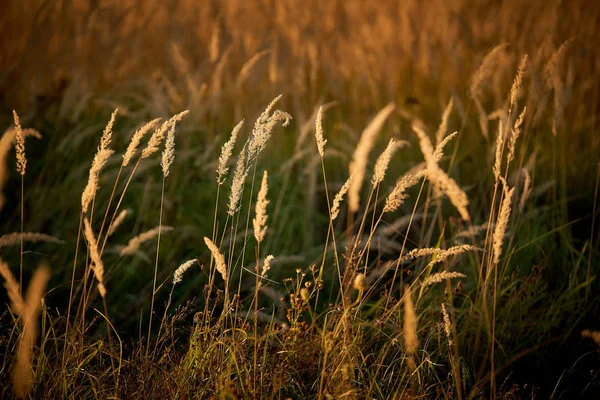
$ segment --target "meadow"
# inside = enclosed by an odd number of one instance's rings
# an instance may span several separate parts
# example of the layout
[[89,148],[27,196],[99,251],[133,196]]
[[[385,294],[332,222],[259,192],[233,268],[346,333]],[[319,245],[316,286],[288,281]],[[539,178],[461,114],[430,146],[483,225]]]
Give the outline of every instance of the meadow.
[[600,148],[597,118],[600,112],[600,7],[588,1],[359,1],[228,0],[224,1],[76,0],[3,2],[0,6],[0,283],[0,398],[153,399],[553,399],[600,398],[599,220]]

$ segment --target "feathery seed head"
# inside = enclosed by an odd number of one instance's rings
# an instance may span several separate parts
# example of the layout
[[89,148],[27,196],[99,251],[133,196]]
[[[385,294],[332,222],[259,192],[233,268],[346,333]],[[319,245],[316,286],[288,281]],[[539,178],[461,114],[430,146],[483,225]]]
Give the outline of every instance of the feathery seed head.
[[108,231],[107,236],[112,236],[116,230],[122,223],[126,217],[128,213],[128,209],[123,209],[125,210],[122,210],[109,227]]
[[403,298],[404,302],[404,334],[406,350],[409,356],[409,363],[411,364],[411,368],[414,369],[415,365],[413,357],[419,344],[417,333],[417,317],[414,308],[410,286],[405,284],[405,294]]
[[323,106],[319,107],[319,108],[315,122],[315,135],[319,154],[322,159],[324,155],[324,147],[327,142],[324,138],[322,122],[323,112]]
[[408,195],[406,194],[406,190],[419,182],[421,178],[425,175],[425,171],[423,170],[416,173],[409,173],[404,175],[398,180],[393,189],[390,193],[386,199],[384,208],[383,209],[383,213],[386,213],[396,211],[402,204],[404,200]]
[[88,244],[90,255],[92,262],[90,266],[93,271],[96,278],[98,282],[98,289],[101,296],[105,298],[106,292],[103,279],[104,271],[104,266],[100,254],[98,250],[98,244],[89,220],[86,216],[84,219],[84,235]]
[[15,127],[16,131],[15,138],[16,136],[16,149],[17,167],[17,171],[21,176],[25,175],[26,167],[27,162],[25,154],[25,147],[23,131],[21,126],[19,117],[17,113],[13,109],[13,114]]
[[407,142],[398,142],[392,138],[389,142],[386,148],[379,157],[376,162],[374,169],[374,174],[372,180],[373,186],[376,186],[382,182],[384,178],[391,159],[394,154],[401,145]]
[[246,146],[241,151],[237,161],[230,192],[228,213],[231,217],[238,211],[239,207],[239,203],[241,198],[246,177],[248,172],[245,167],[246,155]]
[[180,265],[174,273],[173,282],[173,286],[177,285],[178,283],[182,281],[183,274],[195,263],[198,261],[196,259],[192,259]]
[[220,185],[224,183],[224,176],[228,173],[229,169],[227,164],[233,152],[234,147],[237,139],[238,134],[246,120],[242,120],[235,126],[231,134],[230,138],[222,147],[217,170],[217,183]]
[[215,259],[216,270],[220,273],[224,281],[227,282],[227,268],[223,254],[219,250],[217,246],[208,238],[204,237],[205,244],[209,249],[211,251],[212,255]]
[[266,224],[268,217],[266,210],[269,200],[266,198],[268,190],[268,175],[267,171],[264,171],[260,189],[258,194],[255,211],[256,214],[254,220],[253,218],[254,235],[258,243],[262,242],[266,233],[267,228]]
[[514,190],[514,188],[509,189],[507,184],[504,179],[505,178],[499,177],[503,184],[503,192],[504,196],[501,205],[498,215],[497,221],[493,235],[493,264],[497,265],[499,261],[502,251],[504,237],[511,211],[511,201]]
[[360,193],[366,172],[369,154],[373,147],[376,139],[385,122],[395,109],[395,103],[390,103],[377,114],[362,133],[349,166],[349,173],[354,177],[348,191],[349,212],[355,213],[360,209]]
[[457,272],[442,271],[431,275],[422,282],[421,287],[426,288],[434,284],[443,282],[447,279],[461,278],[465,278],[467,275]]
[[451,112],[453,108],[453,98],[450,99],[442,115],[442,118],[439,126],[435,136],[436,138],[436,146],[438,146],[446,134],[448,127],[448,120]]
[[157,118],[149,122],[144,125],[135,132],[127,148],[123,158],[122,166],[124,167],[128,165],[135,154],[140,144],[142,139],[162,118]]
[[94,198],[99,187],[98,183],[99,181],[99,175],[101,170],[109,158],[114,152],[113,150],[99,147],[89,172],[88,182],[82,194],[82,212],[85,214],[88,210],[90,203]]
[[513,82],[510,93],[510,104],[509,109],[513,110],[512,109],[516,102],[518,98],[524,75],[527,64],[528,57],[526,53],[522,59],[518,68],[517,73]]
[[453,343],[453,342],[451,338],[451,325],[452,327],[450,320],[449,315],[444,304],[442,302],[441,306],[443,317],[443,322],[444,330],[448,339],[448,343],[451,347]]
[[334,198],[330,213],[330,217],[332,221],[336,219],[339,214],[341,202],[343,201],[343,198],[348,191],[353,179],[352,174],[346,181]]
[[120,249],[119,254],[121,256],[131,255],[140,249],[140,245],[156,237],[160,234],[162,234],[173,230],[174,228],[170,226],[160,226],[149,230],[138,235],[129,240],[128,244]]
[[150,138],[146,147],[142,152],[141,159],[145,159],[158,150],[161,143],[170,128],[178,122],[189,113],[189,109],[174,116],[165,122],[158,128],[154,131]]
[[173,123],[170,128],[165,143],[165,147],[162,156],[161,165],[164,177],[166,178],[169,174],[170,167],[174,160],[175,135],[175,123]]
[[263,266],[261,274],[262,277],[266,277],[267,272],[270,270],[271,266],[271,262],[274,258],[274,256],[272,255],[268,255],[265,259],[263,263]]

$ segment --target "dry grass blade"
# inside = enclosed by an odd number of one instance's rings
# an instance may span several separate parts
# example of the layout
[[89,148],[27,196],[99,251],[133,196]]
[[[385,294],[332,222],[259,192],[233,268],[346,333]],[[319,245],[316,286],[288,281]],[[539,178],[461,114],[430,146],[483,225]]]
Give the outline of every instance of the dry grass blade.
[[385,122],[395,109],[396,107],[394,103],[390,103],[379,112],[365,129],[362,133],[349,166],[349,173],[353,178],[348,193],[349,211],[355,213],[359,210],[360,204],[360,193],[365,176],[368,159],[369,154],[373,147],[378,134],[379,134]]
[[34,376],[33,371],[33,348],[37,333],[38,318],[40,313],[40,302],[45,292],[47,283],[51,274],[48,266],[42,264],[35,272],[31,280],[27,293],[23,309],[22,320],[23,332],[19,340],[16,362],[14,366],[12,378],[15,395],[19,398],[24,398],[32,385]]

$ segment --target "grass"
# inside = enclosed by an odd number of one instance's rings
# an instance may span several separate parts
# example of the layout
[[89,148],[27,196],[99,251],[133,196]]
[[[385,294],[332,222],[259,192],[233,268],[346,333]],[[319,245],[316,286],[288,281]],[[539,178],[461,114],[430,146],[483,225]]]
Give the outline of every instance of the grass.
[[[0,80],[4,100],[6,133],[0,142],[1,227],[0,270],[6,291],[0,301],[8,306],[0,316],[2,398],[503,398],[591,398],[600,391],[597,363],[598,274],[597,202],[600,171],[596,128],[598,80],[594,8],[581,12],[583,4],[491,2],[474,7],[461,0],[439,6],[435,17],[426,6],[382,2],[376,7],[358,2],[308,5],[303,11],[284,2],[269,4],[257,0],[243,5],[175,2],[170,15],[139,0],[131,10],[118,5],[65,4],[59,21],[52,5],[7,6],[17,22],[0,24],[0,31],[16,39],[0,44],[1,59],[10,61]],[[35,79],[65,83],[62,89],[28,86]],[[98,68],[96,61],[108,44],[117,49],[105,57],[106,68]],[[192,15],[206,22],[186,36],[174,27],[198,26]],[[27,60],[36,53],[47,62],[42,70]],[[61,56],[55,45],[77,48],[72,56]],[[408,20],[399,36],[388,24]],[[63,73],[69,62],[78,64],[73,73]],[[35,41],[42,28],[48,35]],[[142,61],[154,55],[155,65]]]

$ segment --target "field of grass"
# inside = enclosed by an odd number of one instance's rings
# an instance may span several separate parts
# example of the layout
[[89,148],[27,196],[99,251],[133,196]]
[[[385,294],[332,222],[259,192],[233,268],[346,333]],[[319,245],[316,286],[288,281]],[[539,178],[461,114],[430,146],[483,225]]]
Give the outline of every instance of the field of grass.
[[0,398],[149,399],[559,399],[600,398],[600,251],[599,228],[600,142],[597,118],[600,113],[600,6],[584,0],[330,1],[256,0],[197,1],[11,0],[0,4],[0,261]]

